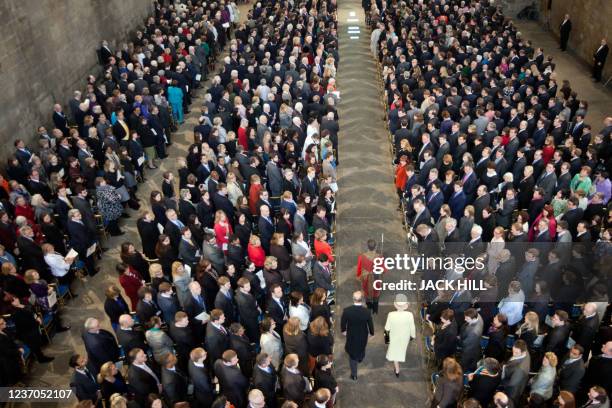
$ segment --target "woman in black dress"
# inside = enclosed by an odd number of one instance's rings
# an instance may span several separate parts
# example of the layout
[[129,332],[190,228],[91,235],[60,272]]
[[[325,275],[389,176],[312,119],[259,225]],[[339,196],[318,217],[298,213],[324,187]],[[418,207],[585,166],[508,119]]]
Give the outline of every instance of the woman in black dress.
[[457,337],[457,325],[454,316],[454,311],[450,309],[445,309],[440,316],[441,325],[435,333],[433,340],[434,346],[434,352],[439,365],[441,366],[445,358],[453,356],[456,351],[458,342]]
[[331,316],[331,311],[329,306],[327,302],[327,293],[325,289],[321,288],[316,288],[310,298],[310,308],[311,306],[310,319],[312,323],[317,317],[323,317],[327,324],[330,328],[332,323]]
[[330,328],[323,317],[319,316],[310,323],[309,330],[307,335],[308,349],[308,353],[310,358],[309,367],[310,371],[314,369],[316,358],[321,355],[331,355],[333,352],[333,338],[330,332]]
[[498,313],[494,318],[492,323],[488,331],[489,340],[484,352],[485,357],[490,357],[494,358],[498,361],[505,361],[506,349],[506,340],[509,331],[507,322],[507,318],[503,313]]
[[136,270],[143,278],[147,282],[151,282],[151,277],[149,273],[149,264],[144,258],[141,253],[137,251],[134,245],[130,242],[124,242],[121,246],[120,259],[121,257],[122,262]]
[[162,267],[164,274],[170,276],[172,271],[172,263],[178,259],[178,253],[176,249],[172,247],[170,239],[168,235],[161,234],[158,239],[155,249],[156,256],[158,260]]
[[97,377],[103,400],[110,401],[110,396],[116,393],[124,395],[128,392],[128,389],[125,380],[113,362],[106,362],[101,366],[100,371]]
[[67,253],[64,240],[64,235],[55,223],[52,216],[50,214],[46,214],[42,216],[42,221],[40,224],[42,232],[45,238],[45,242],[52,244],[55,250],[59,253],[63,255]]
[[154,215],[154,220],[155,224],[160,224],[163,228],[167,222],[166,212],[167,208],[163,200],[161,192],[157,191],[152,191],[150,195],[150,203],[152,211]]
[[308,345],[305,334],[300,329],[300,320],[296,317],[291,317],[283,327],[283,336],[285,344],[285,356],[293,353],[298,355],[299,361],[298,369],[303,376],[308,376]]
[[332,362],[331,358],[327,355],[321,355],[317,356],[314,377],[315,382],[314,389],[317,390],[321,388],[325,388],[329,389],[332,394],[331,401],[332,401],[331,406],[333,406],[338,390],[338,385],[332,372]]
[[237,220],[235,224],[235,229],[234,234],[239,238],[242,248],[247,248],[252,230],[251,224],[247,218],[246,213],[242,212],[237,214]]

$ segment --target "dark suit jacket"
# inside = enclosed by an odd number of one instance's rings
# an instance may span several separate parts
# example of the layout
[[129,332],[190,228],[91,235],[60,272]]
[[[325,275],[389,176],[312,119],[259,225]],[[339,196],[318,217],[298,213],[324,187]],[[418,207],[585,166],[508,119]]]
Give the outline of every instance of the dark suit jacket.
[[102,365],[103,364],[109,361],[115,362],[119,360],[119,349],[114,336],[108,331],[102,329],[96,334],[85,332],[83,333],[82,337],[88,356],[89,361],[97,373]]
[[214,364],[214,369],[219,381],[221,393],[223,395],[237,408],[244,408],[246,405],[246,395],[248,390],[249,380],[245,377],[237,366],[226,366],[222,360],[217,360]]
[[316,262],[313,267],[313,273],[314,285],[315,289],[320,287],[326,290],[332,290],[333,286],[331,277],[331,273],[325,271],[323,266],[318,262]]
[[283,392],[283,396],[288,400],[294,401],[299,405],[301,405],[305,398],[305,388],[304,377],[299,373],[294,373],[289,371],[284,367],[283,367],[280,374],[282,385]]
[[163,367],[161,374],[161,379],[163,387],[163,393],[168,404],[173,407],[176,402],[186,401],[187,397],[187,393],[188,379],[184,374],[177,369],[173,371]]
[[585,365],[583,359],[579,359],[566,365],[567,360],[562,363],[558,365],[559,381],[559,386],[561,390],[571,391],[574,395],[578,390],[585,373]]
[[144,333],[142,330],[135,329],[129,330],[124,330],[119,327],[116,332],[117,339],[119,344],[123,349],[126,356],[129,355],[130,351],[135,348],[139,348],[145,350],[147,350]]
[[151,304],[147,303],[142,300],[140,300],[137,305],[136,310],[136,314],[141,324],[146,324],[150,318],[159,314],[159,309],[153,301]]
[[209,376],[206,366],[202,367],[198,367],[190,360],[188,367],[189,376],[194,387],[194,399],[199,405],[197,406],[209,407],[212,403],[214,399],[214,389]]
[[214,303],[215,308],[223,310],[225,317],[225,325],[228,326],[232,323],[237,321],[237,313],[236,306],[233,300],[233,294],[231,299],[228,299],[222,291],[218,291],[215,298]]
[[429,178],[429,173],[432,169],[436,167],[436,160],[433,158],[428,161],[424,163],[420,170],[418,177],[418,181],[420,185],[424,186],[427,184],[428,176]]
[[173,223],[169,219],[164,228],[164,234],[168,235],[170,239],[172,247],[176,249],[178,252],[180,242],[181,240],[181,232],[179,228]]
[[454,320],[448,326],[443,329],[439,330],[435,333],[434,350],[435,355],[438,360],[442,360],[447,357],[453,355],[456,351],[457,346],[458,342],[457,335],[457,324]]
[[528,376],[530,368],[530,357],[527,352],[526,355],[523,359],[509,361],[504,367],[502,382],[505,391],[509,398],[513,400],[516,404],[520,398],[524,390],[528,380]]
[[269,368],[272,372],[268,372],[256,365],[253,370],[253,376],[252,381],[253,387],[259,389],[264,395],[266,402],[266,406],[275,407],[277,403],[276,398],[276,385],[278,381],[277,373],[270,364]]
[[[143,407],[147,399],[149,394],[153,393],[158,394],[159,392],[156,379],[147,372],[140,368],[132,364],[128,369],[128,379],[130,391],[135,394],[135,400]],[[158,377],[160,381],[162,380]]]
[[217,328],[211,323],[208,323],[206,329],[206,333],[205,342],[206,348],[208,352],[208,357],[211,361],[215,361],[220,358],[224,351],[226,351],[229,347],[229,334],[226,329],[225,333]]
[[77,196],[71,197],[72,204],[74,208],[79,210],[82,216],[82,222],[86,225],[88,230],[93,234],[97,232],[94,213],[88,200],[82,198]]
[[158,294],[157,298],[157,302],[158,306],[162,313],[163,319],[167,324],[174,322],[176,312],[180,310],[180,306],[177,299],[175,295],[173,295],[169,298],[164,297]]
[[34,269],[41,273],[41,275],[45,275],[48,270],[48,267],[44,259],[44,255],[40,246],[32,240],[19,235],[17,239],[17,245],[20,251],[20,255],[22,258],[22,266],[24,270],[30,269]]
[[546,352],[550,351],[554,352],[559,360],[563,358],[567,352],[567,341],[569,336],[570,330],[569,322],[561,326],[552,328],[548,334],[545,339],[544,350]]
[[283,307],[279,306],[277,302],[270,296],[267,301],[267,305],[266,310],[267,315],[275,321],[277,328],[282,327],[285,322],[285,317],[288,317],[288,309],[286,304],[283,299],[280,300]]
[[347,333],[346,338],[345,350],[353,360],[362,361],[365,356],[365,351],[369,335],[374,335],[374,327],[371,312],[362,306],[354,305],[344,308],[341,318],[341,331]]
[[79,401],[90,400],[94,402],[98,400],[97,392],[100,388],[99,385],[95,379],[95,375],[93,373],[91,377],[76,371],[72,375],[70,385]]
[[74,221],[70,220],[67,224],[67,228],[69,237],[69,242],[70,246],[78,252],[80,257],[85,258],[88,248],[95,242],[96,238],[95,233],[93,233],[83,224],[78,223]]
[[449,201],[449,205],[451,209],[452,217],[458,220],[462,218],[464,214],[464,210],[467,203],[467,199],[465,193],[462,191],[456,194],[455,192],[452,193]]

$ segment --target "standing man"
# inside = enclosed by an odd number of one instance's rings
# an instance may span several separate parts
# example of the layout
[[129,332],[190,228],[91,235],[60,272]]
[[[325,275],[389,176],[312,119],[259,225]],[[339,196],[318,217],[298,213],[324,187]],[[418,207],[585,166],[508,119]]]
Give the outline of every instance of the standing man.
[[343,311],[341,319],[341,329],[342,333],[346,338],[345,350],[349,356],[351,373],[351,379],[357,381],[357,374],[358,364],[364,359],[366,346],[367,346],[368,336],[374,336],[374,327],[371,312],[367,309],[363,307],[363,295],[361,291],[357,291],[353,293],[353,305],[346,307]]
[[569,14],[566,14],[564,18],[564,19],[560,25],[559,32],[560,30],[560,48],[562,51],[566,51],[570,33],[572,29],[572,25]]
[[593,77],[595,82],[600,82],[601,80],[603,68],[609,51],[609,46],[608,48],[607,42],[604,37],[601,41],[600,45],[595,52],[594,55]]

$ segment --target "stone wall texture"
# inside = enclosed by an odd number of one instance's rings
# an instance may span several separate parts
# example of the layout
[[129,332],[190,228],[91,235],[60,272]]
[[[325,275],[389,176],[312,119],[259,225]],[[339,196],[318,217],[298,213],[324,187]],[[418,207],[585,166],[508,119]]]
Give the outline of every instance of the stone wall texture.
[[12,149],[12,141],[17,138],[32,140],[38,125],[52,125],[52,105],[57,102],[68,112],[66,104],[75,89],[84,90],[87,75],[91,73],[98,75],[101,71],[98,67],[96,51],[103,39],[109,40],[111,47],[126,39],[131,32],[143,25],[144,19],[152,12],[152,3],[148,0],[0,0],[0,77],[3,86],[0,95],[0,142],[5,146],[0,151],[0,157],[5,157]]
[[[542,11],[541,16],[544,22],[548,21],[552,32],[555,36],[559,37],[559,25],[563,21],[565,14],[569,14],[572,22],[572,30],[569,41],[568,49],[592,67],[592,58],[595,51],[599,46],[602,38],[607,38],[608,46],[612,48],[612,0],[552,0],[550,11],[548,10],[549,0],[541,0]],[[609,54],[603,72],[604,82],[612,76],[612,55]]]

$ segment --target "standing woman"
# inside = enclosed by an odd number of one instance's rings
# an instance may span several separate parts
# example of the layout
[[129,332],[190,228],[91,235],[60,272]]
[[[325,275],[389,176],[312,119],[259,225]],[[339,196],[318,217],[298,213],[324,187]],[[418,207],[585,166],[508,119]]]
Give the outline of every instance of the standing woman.
[[155,251],[155,247],[160,235],[160,233],[155,221],[154,214],[150,211],[144,211],[137,222],[137,228],[141,241],[144,255],[149,259],[153,260],[157,258]]
[[461,367],[455,359],[451,357],[448,357],[444,359],[442,371],[441,375],[436,385],[433,401],[431,407],[446,408],[456,407],[463,389],[463,372]]
[[154,222],[161,225],[162,227],[166,225],[167,222],[166,211],[168,209],[163,199],[162,193],[159,191],[152,191],[150,195],[150,203],[152,211],[154,215]]
[[303,376],[308,375],[308,345],[306,337],[304,333],[300,328],[300,319],[296,317],[290,317],[283,327],[283,337],[285,345],[285,356],[294,353],[299,357],[299,365],[298,367]]
[[128,393],[128,388],[123,377],[113,362],[111,361],[105,363],[101,366],[100,371],[97,376],[97,380],[100,385],[101,395],[104,400],[109,401],[113,394],[119,394],[124,395]]
[[172,263],[172,278],[178,300],[181,306],[184,308],[186,303],[191,296],[188,286],[192,279],[189,272],[185,268],[181,262],[177,261]]
[[121,196],[113,186],[107,185],[106,180],[100,176],[95,179],[97,206],[102,216],[108,230],[111,236],[119,236],[126,233],[119,228],[118,222],[121,217],[123,212],[123,208],[121,200]]
[[178,258],[178,251],[171,244],[169,236],[164,234],[161,234],[158,239],[155,249],[156,256],[159,262],[162,266],[163,271],[164,275],[170,275],[172,270],[172,265]]
[[218,210],[215,212],[214,229],[216,242],[219,247],[226,255],[229,243],[229,238],[233,233],[232,227],[228,220],[226,215],[223,210]]
[[172,112],[174,120],[178,122],[178,124],[182,124],[184,120],[183,117],[183,93],[182,89],[178,86],[178,82],[174,79],[168,87],[168,100],[172,108]]
[[123,263],[129,266],[139,273],[140,276],[147,282],[151,282],[151,277],[149,273],[149,264],[144,258],[141,253],[137,251],[134,245],[130,242],[124,242],[121,246],[120,258]]
[[136,307],[138,303],[139,299],[138,293],[139,289],[143,286],[143,281],[139,273],[135,270],[129,266],[123,263],[118,263],[116,266],[116,270],[119,275],[119,282],[127,296],[130,300],[131,304],[131,310],[136,312]]
[[374,282],[376,279],[380,279],[380,275],[374,275],[374,260],[382,256],[376,252],[377,242],[370,238],[367,242],[367,246],[368,250],[358,256],[356,275],[357,279],[361,282],[361,287],[366,299],[366,304],[373,314],[378,314],[378,303],[380,295],[380,291],[374,288]]
[[394,306],[396,310],[389,313],[385,324],[385,331],[389,332],[389,345],[386,356],[387,360],[393,362],[395,375],[399,378],[399,363],[405,361],[406,352],[410,339],[414,339],[416,336],[413,314],[407,310],[409,305],[406,295],[402,294],[397,294],[395,299]]

